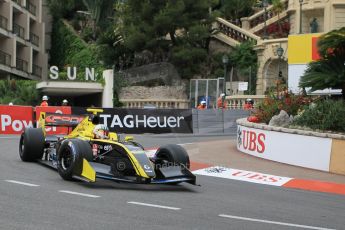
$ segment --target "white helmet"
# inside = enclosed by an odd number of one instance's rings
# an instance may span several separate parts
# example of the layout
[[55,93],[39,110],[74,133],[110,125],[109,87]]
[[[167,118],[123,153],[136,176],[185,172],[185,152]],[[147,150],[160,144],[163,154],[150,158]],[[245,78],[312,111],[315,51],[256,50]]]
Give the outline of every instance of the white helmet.
[[107,126],[102,124],[97,124],[99,125],[96,125],[93,131],[93,133],[95,136],[95,138],[102,139],[108,139],[109,137],[109,130]]
[[47,101],[48,100],[48,96],[44,95],[42,98],[43,101]]
[[224,97],[225,95],[226,94],[222,93],[221,92],[220,97]]
[[201,104],[206,104],[206,102],[207,101],[203,100],[202,99]]
[[67,99],[64,99],[62,103],[65,104],[69,103],[68,102]]

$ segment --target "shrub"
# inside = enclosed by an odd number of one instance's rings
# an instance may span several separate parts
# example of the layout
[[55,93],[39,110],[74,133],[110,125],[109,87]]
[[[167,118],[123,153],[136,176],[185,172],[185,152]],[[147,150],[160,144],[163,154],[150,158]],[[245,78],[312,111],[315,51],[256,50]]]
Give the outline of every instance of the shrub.
[[310,98],[300,95],[295,95],[287,91],[284,86],[279,88],[275,95],[273,90],[261,103],[257,104],[257,108],[254,112],[254,116],[258,117],[259,121],[268,124],[272,117],[279,114],[281,110],[286,111],[289,115],[293,115],[293,116],[297,115],[298,111],[311,102]]
[[305,111],[294,119],[293,125],[296,125],[310,128],[316,130],[320,130],[324,131],[327,130],[332,131],[345,132],[345,121],[344,117],[345,111],[345,102],[341,101],[336,101],[327,99],[319,101],[305,109]]

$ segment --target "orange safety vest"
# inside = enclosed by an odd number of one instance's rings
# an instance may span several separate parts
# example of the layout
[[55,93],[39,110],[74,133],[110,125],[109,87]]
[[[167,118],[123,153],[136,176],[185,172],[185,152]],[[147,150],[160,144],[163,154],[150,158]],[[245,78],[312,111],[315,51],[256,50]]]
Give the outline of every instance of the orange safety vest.
[[225,99],[223,104],[222,102],[222,97],[219,97],[217,100],[217,107],[220,108],[227,108],[227,105]]
[[42,101],[40,105],[41,106],[48,106],[48,102],[46,101]]
[[202,110],[206,109],[206,104],[205,106],[201,104],[197,106],[197,109]]

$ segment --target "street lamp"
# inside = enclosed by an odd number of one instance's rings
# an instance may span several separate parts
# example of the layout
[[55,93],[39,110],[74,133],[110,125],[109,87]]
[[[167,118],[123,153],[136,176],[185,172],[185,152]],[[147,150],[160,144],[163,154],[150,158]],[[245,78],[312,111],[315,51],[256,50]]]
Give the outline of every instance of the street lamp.
[[299,34],[303,33],[302,32],[302,8],[303,0],[299,0],[300,6],[300,19]]
[[280,64],[281,58],[284,52],[284,50],[281,46],[281,44],[277,49],[276,51],[278,56],[278,72],[277,87],[277,97],[279,92],[279,91],[278,87],[279,88],[280,81],[282,80],[282,73],[280,69]]
[[[229,61],[228,57],[225,53],[222,58],[222,60],[224,67],[224,75],[223,88],[223,92],[226,96],[226,83],[227,69],[227,65]],[[230,94],[231,92],[231,85],[230,86]],[[231,84],[231,82],[229,83]]]
[[264,14],[264,39],[267,39],[268,35],[267,34],[267,27],[266,23],[267,19],[267,8],[268,4],[267,0],[263,0]]
[[[229,59],[227,55],[225,53],[222,58],[222,60],[224,67],[224,75],[223,86],[223,90],[224,96],[222,96],[222,108],[224,108],[225,99],[226,95],[226,83],[227,69],[227,65],[229,61]],[[231,92],[231,81],[230,83],[230,94]]]

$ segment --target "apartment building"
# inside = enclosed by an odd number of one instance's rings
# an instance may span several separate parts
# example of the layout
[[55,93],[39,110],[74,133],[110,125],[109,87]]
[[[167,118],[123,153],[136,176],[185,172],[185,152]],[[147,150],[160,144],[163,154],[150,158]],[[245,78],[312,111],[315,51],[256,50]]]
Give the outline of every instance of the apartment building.
[[42,20],[42,0],[0,0],[0,79],[6,79],[15,77],[25,79],[41,80],[45,79],[47,75],[48,57],[45,48],[45,26]]

